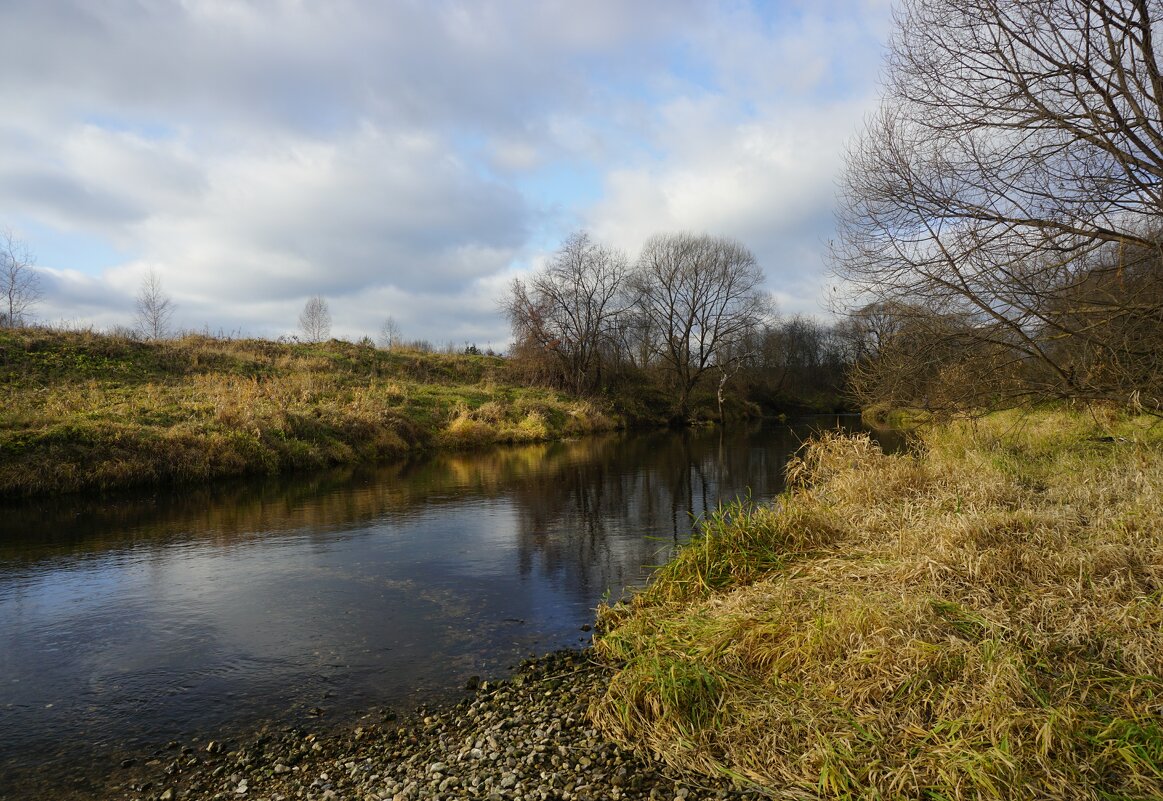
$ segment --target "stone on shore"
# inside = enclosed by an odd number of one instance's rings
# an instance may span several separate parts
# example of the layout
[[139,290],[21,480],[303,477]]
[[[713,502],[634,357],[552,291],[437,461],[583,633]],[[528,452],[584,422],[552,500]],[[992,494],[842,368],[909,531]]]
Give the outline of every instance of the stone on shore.
[[153,766],[161,775],[146,775],[147,767],[105,798],[142,801],[160,796],[148,794],[148,788],[166,787],[163,801],[253,798],[274,801],[449,801],[474,798],[483,801],[672,801],[763,798],[757,790],[735,786],[725,779],[701,777],[689,783],[668,773],[663,765],[647,760],[604,739],[586,717],[588,702],[604,691],[609,673],[585,652],[564,651],[525,663],[515,677],[505,682],[480,682],[476,694],[459,702],[419,709],[413,714],[379,725],[363,721],[351,728],[335,726],[311,732],[296,729],[264,730],[240,741],[216,740],[189,758]]

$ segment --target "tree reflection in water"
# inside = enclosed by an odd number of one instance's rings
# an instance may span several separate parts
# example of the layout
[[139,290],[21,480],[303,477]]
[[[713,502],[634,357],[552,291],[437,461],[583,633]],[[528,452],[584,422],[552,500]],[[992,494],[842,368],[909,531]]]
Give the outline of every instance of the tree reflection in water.
[[837,418],[820,418],[795,426],[614,435],[472,453],[437,454],[403,463],[319,474],[100,496],[49,499],[7,506],[0,514],[0,643],[0,673],[10,680],[0,701],[0,726],[15,734],[0,744],[0,770],[32,761],[47,770],[49,744],[76,764],[78,742],[146,742],[248,724],[265,715],[282,718],[308,700],[355,714],[374,705],[397,705],[419,693],[453,690],[473,673],[495,673],[531,651],[578,644],[581,625],[607,592],[614,597],[644,580],[688,535],[698,518],[719,503],[745,494],[762,503],[781,490],[783,465],[812,427],[835,427]]

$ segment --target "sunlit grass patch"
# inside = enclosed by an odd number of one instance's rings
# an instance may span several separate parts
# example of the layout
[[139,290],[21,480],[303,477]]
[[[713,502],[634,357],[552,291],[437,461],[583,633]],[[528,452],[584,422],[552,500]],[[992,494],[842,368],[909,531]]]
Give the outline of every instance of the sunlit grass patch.
[[99,334],[26,328],[0,330],[0,496],[197,480],[222,476],[316,468],[389,457],[429,447],[471,448],[501,442],[534,442],[616,427],[616,422],[587,403],[544,389],[504,385],[505,360],[483,355],[381,351],[366,345],[335,341],[309,344],[217,339],[193,334],[169,341],[145,342]]
[[[1163,796],[1163,434],[1146,419],[1043,411],[1025,416],[1010,414],[926,429],[914,453],[886,456],[867,438],[826,434],[788,468],[794,487],[771,508],[734,505],[710,519],[696,538],[629,604],[604,611],[597,649],[619,669],[592,716],[606,732],[687,770],[726,772],[762,786],[778,797],[895,798],[1154,798]],[[691,682],[693,667],[715,681]]]

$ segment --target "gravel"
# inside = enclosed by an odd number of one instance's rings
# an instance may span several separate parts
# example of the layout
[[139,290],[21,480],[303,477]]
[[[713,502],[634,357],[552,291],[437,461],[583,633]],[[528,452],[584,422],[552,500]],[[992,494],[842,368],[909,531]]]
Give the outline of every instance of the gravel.
[[609,672],[591,661],[587,652],[564,651],[524,663],[512,678],[503,682],[471,682],[471,696],[459,702],[417,710],[406,718],[382,724],[314,731],[269,728],[237,741],[216,740],[194,747],[171,743],[164,757],[123,762],[99,797],[145,801],[179,801],[187,799],[290,801],[409,801],[449,799],[484,799],[488,801],[605,800],[756,799],[762,794],[716,779],[685,780],[668,775],[663,765],[647,761],[601,737],[585,716],[589,701],[603,691]]

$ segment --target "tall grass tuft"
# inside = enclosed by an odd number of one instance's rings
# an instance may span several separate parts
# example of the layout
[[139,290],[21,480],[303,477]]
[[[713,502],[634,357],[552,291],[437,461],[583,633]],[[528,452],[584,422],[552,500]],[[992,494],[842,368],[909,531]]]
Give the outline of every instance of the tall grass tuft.
[[591,716],[606,733],[689,772],[727,772],[783,798],[1163,798],[1163,431],[1137,419],[1049,410],[1031,415],[1005,414],[923,430],[915,453],[885,456],[868,438],[828,434],[811,444],[788,470],[793,487],[771,508],[736,504],[721,511],[631,603],[603,611],[596,650],[618,668],[606,696],[594,704]]

